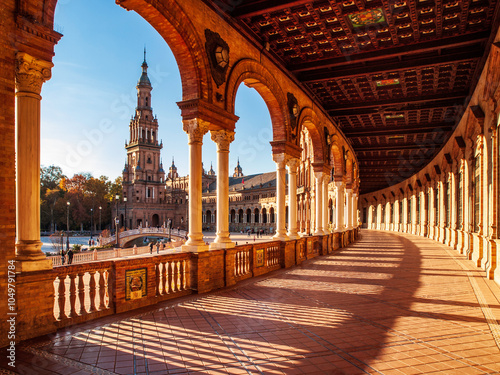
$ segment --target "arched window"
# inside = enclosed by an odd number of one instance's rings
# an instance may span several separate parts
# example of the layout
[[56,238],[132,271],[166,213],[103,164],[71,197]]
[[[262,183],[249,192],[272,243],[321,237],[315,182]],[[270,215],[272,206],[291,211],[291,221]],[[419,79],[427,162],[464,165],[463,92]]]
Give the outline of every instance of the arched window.
[[266,208],[263,208],[262,211],[262,223],[265,224],[267,223],[267,212]]
[[251,209],[247,209],[246,211],[247,221],[246,219],[247,223],[251,223]]
[[255,223],[260,223],[259,218],[259,210],[260,209],[256,208],[254,210],[254,217]]

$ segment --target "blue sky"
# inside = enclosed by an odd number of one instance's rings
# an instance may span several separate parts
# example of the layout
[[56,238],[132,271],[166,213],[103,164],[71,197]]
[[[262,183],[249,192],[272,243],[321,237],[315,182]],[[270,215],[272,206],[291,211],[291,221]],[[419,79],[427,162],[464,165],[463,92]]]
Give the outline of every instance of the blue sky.
[[[66,175],[71,176],[76,173],[89,172],[96,177],[104,175],[113,180],[120,175],[126,159],[125,142],[130,134],[128,126],[136,104],[136,85],[141,73],[144,45],[147,50],[148,73],[153,86],[152,105],[159,122],[159,136],[163,141],[162,157],[165,171],[170,166],[173,156],[180,175],[188,175],[188,156],[187,135],[183,132],[180,111],[176,103],[182,99],[180,75],[174,58],[167,44],[149,24],[134,12],[128,12],[110,0],[59,0],[55,16],[55,29],[64,35],[56,47],[51,79],[43,85],[42,93],[41,164],[45,166],[54,164],[60,166]],[[241,116],[236,126],[236,136],[230,150],[230,171],[235,168],[238,156],[245,175],[275,170],[272,159],[270,142],[272,138],[271,121],[267,107],[256,91],[241,85],[236,100],[236,115]],[[204,166],[208,171],[211,161],[216,171],[216,147],[208,134],[204,136],[203,153]]]

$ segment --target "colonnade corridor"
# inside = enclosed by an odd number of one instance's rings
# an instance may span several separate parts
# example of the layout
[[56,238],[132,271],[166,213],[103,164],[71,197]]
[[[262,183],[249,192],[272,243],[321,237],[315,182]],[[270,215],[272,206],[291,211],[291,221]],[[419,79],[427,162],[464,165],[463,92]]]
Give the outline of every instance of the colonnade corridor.
[[265,277],[250,279],[230,289],[193,296],[63,329],[56,334],[25,342],[18,349],[18,371],[22,374],[87,374],[94,372],[105,374],[258,374],[429,374],[441,372],[447,374],[491,374],[500,372],[500,288],[496,283],[483,277],[482,271],[455,251],[435,241],[409,234],[362,230],[358,241],[329,255],[312,259],[295,268],[277,271]]

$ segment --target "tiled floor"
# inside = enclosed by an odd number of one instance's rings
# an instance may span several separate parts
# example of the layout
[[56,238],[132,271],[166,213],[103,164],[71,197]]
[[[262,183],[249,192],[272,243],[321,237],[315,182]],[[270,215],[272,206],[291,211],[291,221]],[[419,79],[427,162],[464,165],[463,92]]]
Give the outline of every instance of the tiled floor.
[[500,374],[499,326],[500,316],[500,288],[494,282],[483,279],[482,273],[455,251],[433,241],[414,236],[373,231],[362,231],[360,241],[331,255],[314,259],[297,268],[277,272],[270,277],[249,281],[235,288],[158,306],[138,313],[104,320],[93,326],[77,326],[17,349],[17,371],[22,374],[254,374],[462,374]]

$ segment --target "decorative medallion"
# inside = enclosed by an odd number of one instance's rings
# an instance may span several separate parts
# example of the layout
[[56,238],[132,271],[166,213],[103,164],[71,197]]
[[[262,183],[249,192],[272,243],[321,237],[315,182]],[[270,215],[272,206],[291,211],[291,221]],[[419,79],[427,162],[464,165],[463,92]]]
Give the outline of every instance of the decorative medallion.
[[358,12],[347,15],[347,16],[351,23],[354,28],[366,26],[385,22],[385,17],[382,8],[377,8]]
[[137,299],[147,296],[147,268],[139,268],[141,269],[127,270],[125,272],[125,276],[126,292],[125,294],[126,300]]
[[228,69],[229,65],[229,47],[227,43],[221,38],[219,34],[208,29],[205,29],[205,35],[206,39],[205,48],[210,61],[210,64],[212,76],[217,86],[220,87],[226,80],[226,73]]
[[264,249],[258,249],[256,250],[255,263],[255,267],[260,267],[264,266]]

